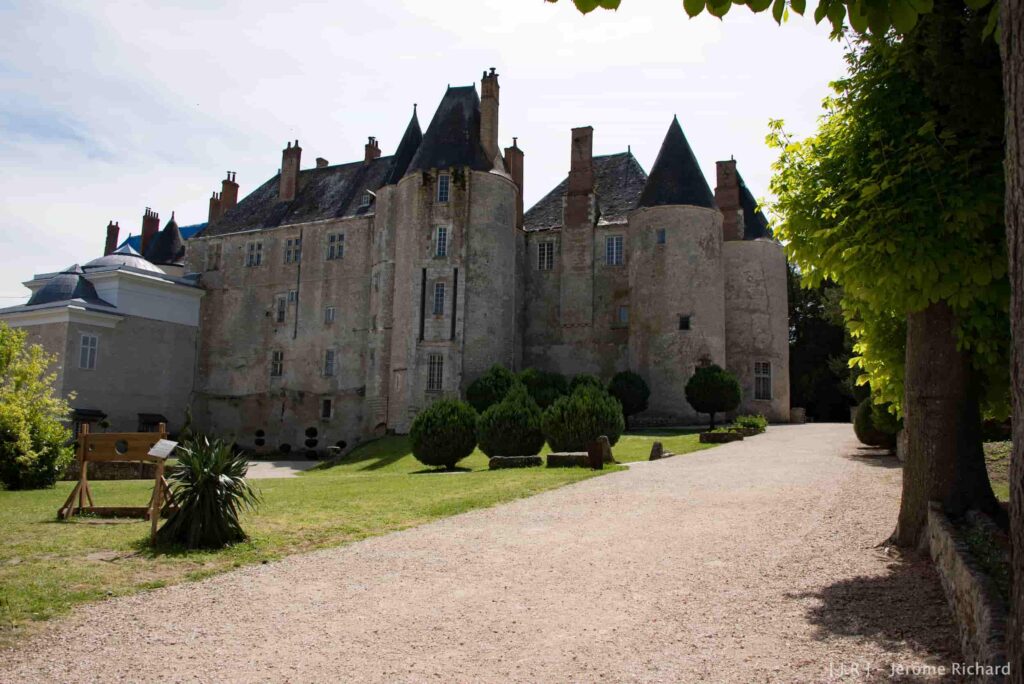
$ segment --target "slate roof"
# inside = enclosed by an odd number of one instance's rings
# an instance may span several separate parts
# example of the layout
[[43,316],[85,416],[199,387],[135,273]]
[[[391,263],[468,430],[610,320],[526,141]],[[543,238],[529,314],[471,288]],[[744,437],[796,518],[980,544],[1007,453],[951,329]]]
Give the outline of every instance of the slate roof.
[[[208,225],[205,222],[186,226],[179,226],[179,231],[182,237],[186,241],[200,232]],[[125,247],[130,247],[137,255],[141,249],[141,235],[130,235],[120,243],[117,252]]]
[[146,261],[157,265],[180,265],[184,262],[185,250],[184,240],[172,211],[172,217],[158,233],[154,235],[144,255]]
[[75,264],[52,278],[41,288],[34,293],[25,305],[26,307],[78,300],[90,304],[112,307],[109,303],[99,297],[95,288],[89,280],[84,277],[84,272],[79,265]]
[[475,87],[471,86],[448,88],[409,166],[409,171],[419,171],[460,166],[468,166],[474,170],[488,171],[493,168],[492,161],[487,159],[480,140],[480,100]]
[[757,207],[756,200],[740,175],[737,171],[737,177],[740,190],[740,204],[743,211],[744,223],[744,240],[753,240],[761,238],[773,239],[773,235],[766,217]]
[[710,208],[716,208],[713,195],[701,171],[696,158],[676,117],[670,126],[639,201],[639,207],[649,207],[667,205],[687,205]]
[[295,199],[287,202],[279,201],[280,173],[274,176],[246,197],[213,224],[206,227],[201,234],[206,236],[335,218],[365,215],[374,211],[373,205],[360,207],[360,198],[365,190],[376,191],[385,183],[393,158],[389,156],[376,159],[367,164],[362,161],[300,171]]
[[[608,223],[624,221],[627,214],[635,208],[648,177],[641,165],[630,152],[595,157],[593,159],[599,220]],[[524,214],[524,226],[526,230],[540,230],[560,227],[563,219],[563,198],[568,187],[568,176],[562,182]]]
[[385,181],[386,185],[395,184],[404,177],[415,155],[419,148],[423,138],[415,106],[414,111],[411,119],[394,155],[392,164]]
[[117,269],[123,267],[128,267],[136,270],[157,273],[163,275],[163,271],[142,257],[129,244],[124,244],[112,253],[87,262],[83,267],[84,272],[103,269]]

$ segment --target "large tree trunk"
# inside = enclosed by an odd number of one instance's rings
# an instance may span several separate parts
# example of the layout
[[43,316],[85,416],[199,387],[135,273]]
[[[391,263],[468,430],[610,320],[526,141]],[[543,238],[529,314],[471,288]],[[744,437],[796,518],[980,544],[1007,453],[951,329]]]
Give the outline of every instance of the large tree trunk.
[[917,546],[926,520],[929,501],[938,501],[950,515],[959,515],[974,507],[998,518],[1004,513],[993,493],[987,472],[982,445],[981,418],[977,378],[967,355],[957,350],[956,319],[946,303],[937,303],[908,316],[906,353],[904,418],[907,437],[907,457],[904,465],[902,499],[895,540],[900,546]]
[[1020,172],[1024,164],[1024,53],[1024,0],[1003,0],[1000,22],[1004,91],[1006,106],[1006,220],[1011,287],[1011,321],[1013,338],[1012,387],[1014,407],[1013,426],[1013,451],[1010,470],[1012,569],[1013,586],[1011,600],[1008,643],[1010,652],[1011,682],[1024,684],[1024,175]]

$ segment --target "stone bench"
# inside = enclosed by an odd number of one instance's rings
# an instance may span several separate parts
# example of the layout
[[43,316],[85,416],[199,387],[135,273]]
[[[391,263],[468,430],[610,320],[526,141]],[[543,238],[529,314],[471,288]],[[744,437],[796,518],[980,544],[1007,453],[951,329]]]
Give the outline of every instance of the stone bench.
[[547,467],[589,467],[589,456],[587,452],[559,452],[557,453],[552,453],[547,456]]
[[489,463],[489,469],[493,470],[498,469],[516,468],[537,467],[543,465],[543,460],[540,456],[535,455],[531,456],[498,456],[490,458]]

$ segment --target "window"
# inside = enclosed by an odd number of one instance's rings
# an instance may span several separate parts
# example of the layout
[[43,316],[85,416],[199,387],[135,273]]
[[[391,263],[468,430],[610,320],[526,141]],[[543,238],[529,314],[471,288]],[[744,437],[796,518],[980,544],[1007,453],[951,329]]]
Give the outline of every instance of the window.
[[322,420],[330,420],[333,416],[333,400],[329,398],[323,398],[321,401],[321,407],[320,416]]
[[626,305],[619,305],[617,312],[617,324],[621,326],[627,326],[629,322],[629,307]]
[[377,315],[373,315],[371,321],[371,330],[377,330],[378,328],[378,320]]
[[280,377],[283,373],[283,351],[272,351],[271,368],[271,377]]
[[262,261],[262,253],[263,247],[262,242],[249,242],[247,246],[245,263],[246,267],[257,267],[261,265]]
[[94,335],[82,334],[80,344],[80,363],[79,367],[82,369],[93,370],[96,368],[98,345],[98,337]]
[[538,243],[538,270],[547,271],[553,270],[554,256],[554,241],[547,241]]
[[277,295],[275,299],[275,321],[278,323],[283,323],[286,319],[287,300],[286,295]]
[[284,263],[298,263],[301,259],[301,237],[287,239],[285,245]]
[[211,271],[219,270],[221,258],[222,246],[220,242],[209,244],[206,256],[206,270]]
[[345,237],[343,233],[328,234],[327,245],[327,260],[341,259],[344,254],[344,241]]
[[623,236],[608,236],[606,239],[606,264],[610,266],[623,264]]
[[679,330],[691,330],[691,316],[687,315],[679,316]]
[[336,315],[336,310],[334,306],[327,306],[324,311],[324,323],[327,324],[334,323]]
[[380,271],[373,273],[372,283],[373,281],[373,289],[375,292],[379,291],[380,279]]
[[755,391],[755,400],[772,400],[772,371],[770,362],[755,362],[754,367]]
[[289,290],[287,297],[288,304],[293,304],[297,302],[298,298],[298,290]]
[[360,204],[361,208],[369,207],[372,202],[372,195],[368,192],[364,192],[361,197]]
[[447,256],[448,236],[448,230],[446,226],[440,226],[436,228],[435,247],[435,257],[443,257]]
[[443,387],[443,356],[440,354],[429,354],[427,391],[441,391]]
[[445,283],[439,282],[434,284],[433,307],[433,315],[443,315],[444,311],[445,291]]
[[323,375],[326,377],[334,376],[335,372],[335,360],[336,354],[335,350],[326,350],[324,357]]
[[437,195],[437,203],[447,203],[450,198],[450,174],[441,174],[438,176]]
[[659,228],[656,233],[657,239],[657,244],[662,245],[666,244],[667,240],[667,233],[665,228]]

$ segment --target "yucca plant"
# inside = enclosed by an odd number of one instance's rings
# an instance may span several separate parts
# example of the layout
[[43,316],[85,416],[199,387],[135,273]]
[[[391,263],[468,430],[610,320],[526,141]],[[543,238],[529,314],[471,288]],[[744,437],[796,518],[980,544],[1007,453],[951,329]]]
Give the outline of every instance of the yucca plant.
[[157,544],[213,549],[244,540],[247,536],[241,526],[239,518],[242,511],[254,509],[260,502],[258,494],[246,478],[248,462],[244,455],[222,441],[201,437],[177,449],[178,462],[168,470],[168,479],[176,509],[157,533]]

